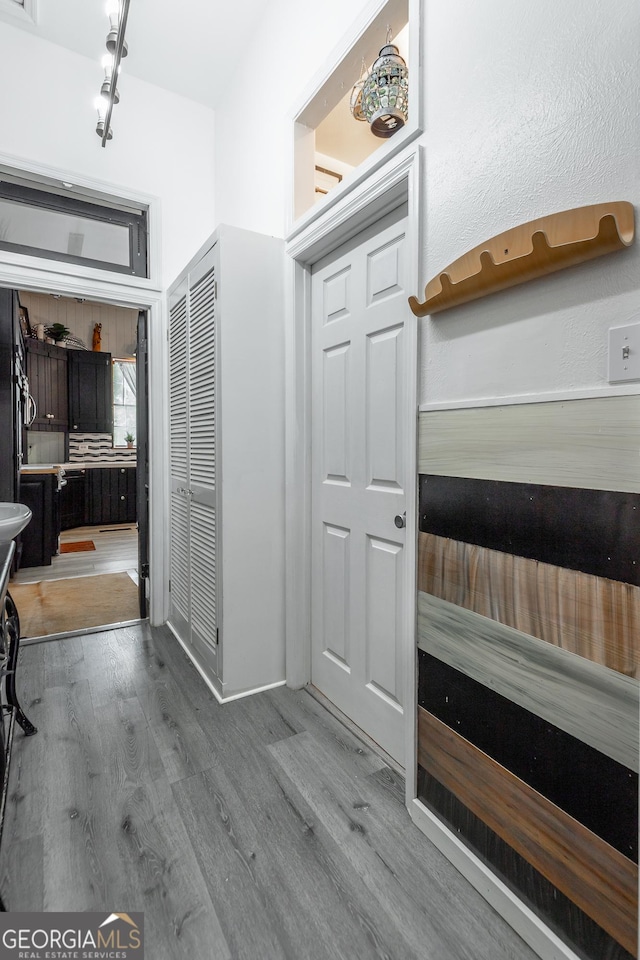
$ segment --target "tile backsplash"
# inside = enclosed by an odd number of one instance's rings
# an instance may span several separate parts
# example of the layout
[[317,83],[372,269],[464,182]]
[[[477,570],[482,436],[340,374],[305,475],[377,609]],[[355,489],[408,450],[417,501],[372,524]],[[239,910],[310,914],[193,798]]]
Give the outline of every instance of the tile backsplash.
[[136,460],[137,450],[121,447],[115,448],[111,445],[113,441],[111,434],[91,433],[69,433],[69,462],[79,462],[96,461],[105,462],[112,461]]

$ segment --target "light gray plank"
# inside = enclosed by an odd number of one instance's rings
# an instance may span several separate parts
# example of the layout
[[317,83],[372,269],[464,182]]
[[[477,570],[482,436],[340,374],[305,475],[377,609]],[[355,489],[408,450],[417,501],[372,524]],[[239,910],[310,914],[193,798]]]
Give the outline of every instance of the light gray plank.
[[419,417],[418,473],[640,493],[640,473],[638,459],[640,448],[640,396],[624,396],[420,412]]
[[91,910],[97,899],[106,903],[109,874],[114,868],[104,855],[109,848],[104,832],[104,823],[98,813],[100,803],[107,786],[104,775],[96,722],[87,681],[83,679],[69,687],[48,688],[46,718],[37,736],[43,736],[44,744],[40,786],[45,785],[43,800],[42,832],[44,844],[44,892],[43,909],[48,910],[64,909],[59,905],[70,888],[75,891],[74,910]]
[[[281,770],[274,763],[274,773],[279,785],[279,794],[263,802],[259,790],[248,796],[237,792],[220,766],[173,787],[202,868],[208,882],[234,957],[260,956],[297,958],[302,952],[307,960],[325,960],[327,954],[351,960],[374,958],[409,960],[414,956],[392,926],[379,922],[367,891],[338,847]],[[265,942],[261,949],[260,925],[265,925]],[[225,898],[225,882],[231,886]],[[220,882],[220,863],[224,868]],[[278,947],[271,945],[276,936]],[[250,942],[246,942],[247,926]]]
[[448,602],[418,591],[418,647],[429,653],[631,769],[639,771],[639,686],[638,681],[531,636]]
[[39,644],[43,649],[45,686],[50,687],[55,687],[71,685],[86,677],[84,658],[84,649],[82,637],[71,637],[63,640]]
[[[148,952],[156,960],[242,956],[361,960],[534,960],[530,951],[409,820],[403,804],[401,782],[347,732],[305,692],[282,689],[220,706],[176,647],[169,647],[166,632],[142,625],[110,634],[104,650],[85,637],[83,659],[50,660],[49,677],[63,684],[44,688],[44,644],[24,649],[24,662],[33,666],[23,674],[34,720],[42,729],[34,738],[16,740],[10,787],[15,801],[10,805],[0,861],[0,878],[22,890],[19,866],[40,863],[43,878],[24,891],[23,909],[108,910],[118,908],[145,911]],[[164,765],[174,746],[172,731],[162,729],[160,749],[136,696],[124,696],[132,686],[148,699],[154,690],[164,689],[210,759],[209,769],[170,785]],[[268,935],[261,941],[259,926],[243,922],[241,906],[227,901],[232,876],[247,914],[252,903],[268,918]],[[234,951],[227,946],[224,926],[233,917],[234,929]],[[298,765],[283,764],[275,752],[287,749]]]
[[290,734],[309,730],[318,742],[324,744],[352,775],[363,776],[388,768],[379,755],[365,745],[362,740],[353,734],[312,696],[304,690],[292,691],[285,688],[275,688],[266,695],[288,725]]
[[[107,846],[100,853],[114,868],[109,869],[108,902],[125,902],[128,910],[144,911],[147,954],[159,960],[181,960],[185,957],[213,956],[222,960],[231,960],[231,955],[158,754],[138,703],[133,700],[115,704],[112,709],[101,711],[100,737],[102,754],[107,760],[106,776],[108,787],[97,802],[97,811]],[[98,899],[92,909],[105,908],[108,904]]]
[[267,858],[258,831],[247,815],[242,800],[221,771],[209,770],[174,785],[173,792],[221,923],[233,960],[249,960],[262,955],[281,960],[291,955],[281,943],[283,931],[278,930],[269,906],[267,893],[258,876],[258,865]]
[[27,839],[14,841],[8,845],[7,855],[2,857],[2,871],[0,875],[0,889],[6,909],[12,912],[23,912],[41,909],[43,898],[43,840],[41,835]]
[[99,729],[103,761],[107,781],[113,790],[135,789],[139,784],[152,782],[165,777],[165,768],[149,725],[137,697],[130,700],[117,700],[100,708],[99,712],[100,722]]
[[[305,732],[268,748],[319,820],[330,834],[368,890],[375,915],[395,929],[398,937],[415,956],[428,960],[475,960],[484,955],[511,960],[517,956],[534,956],[497,916],[489,921],[480,896],[468,887],[425,838],[406,833],[410,822],[405,810],[400,811],[386,792],[371,780],[351,778],[334,763],[330,753]],[[438,876],[438,884],[433,883],[433,876]],[[425,902],[429,903],[428,911],[423,910]]]
[[194,716],[192,708],[172,678],[168,676],[163,680],[146,684],[136,683],[139,700],[150,727],[164,765],[168,781],[172,783],[207,769],[212,763],[212,753],[209,742]]
[[96,709],[117,699],[128,700],[136,696],[137,692],[132,678],[123,661],[115,633],[111,631],[105,631],[101,633],[89,634],[82,638],[86,667],[86,674],[89,681],[93,704]]

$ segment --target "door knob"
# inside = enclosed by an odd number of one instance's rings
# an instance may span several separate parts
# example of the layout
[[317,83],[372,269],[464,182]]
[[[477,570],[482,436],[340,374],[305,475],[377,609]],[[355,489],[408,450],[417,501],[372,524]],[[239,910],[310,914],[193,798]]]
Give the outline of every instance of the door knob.
[[401,515],[396,515],[394,519],[395,526],[400,529],[406,526],[406,511]]

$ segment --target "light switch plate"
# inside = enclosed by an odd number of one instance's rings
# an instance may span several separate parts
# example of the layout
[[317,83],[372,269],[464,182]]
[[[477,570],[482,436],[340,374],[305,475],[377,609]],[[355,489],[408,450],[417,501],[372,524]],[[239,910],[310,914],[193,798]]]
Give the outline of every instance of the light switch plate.
[[611,383],[640,380],[640,322],[628,325],[609,329],[609,373],[608,378]]

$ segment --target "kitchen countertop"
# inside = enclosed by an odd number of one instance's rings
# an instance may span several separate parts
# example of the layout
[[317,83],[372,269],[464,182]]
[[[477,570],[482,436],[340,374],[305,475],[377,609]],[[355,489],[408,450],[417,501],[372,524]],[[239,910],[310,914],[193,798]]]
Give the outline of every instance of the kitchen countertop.
[[66,471],[77,470],[103,468],[113,468],[136,467],[136,460],[113,460],[111,461],[101,461],[71,462],[56,464],[24,464],[21,468],[21,472],[28,473],[58,473],[61,467]]

